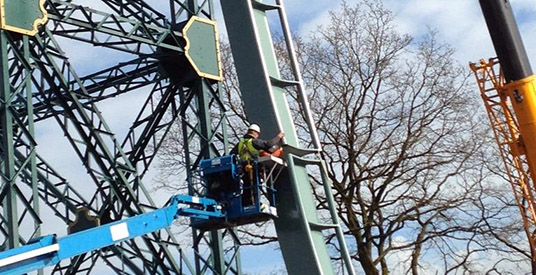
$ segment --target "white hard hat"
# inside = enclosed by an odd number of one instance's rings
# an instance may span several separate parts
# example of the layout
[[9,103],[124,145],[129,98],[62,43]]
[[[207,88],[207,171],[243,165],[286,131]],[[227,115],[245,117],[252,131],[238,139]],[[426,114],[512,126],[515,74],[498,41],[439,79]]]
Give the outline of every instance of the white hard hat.
[[257,131],[255,132],[260,133],[260,127],[256,124],[251,124],[248,129],[248,130]]

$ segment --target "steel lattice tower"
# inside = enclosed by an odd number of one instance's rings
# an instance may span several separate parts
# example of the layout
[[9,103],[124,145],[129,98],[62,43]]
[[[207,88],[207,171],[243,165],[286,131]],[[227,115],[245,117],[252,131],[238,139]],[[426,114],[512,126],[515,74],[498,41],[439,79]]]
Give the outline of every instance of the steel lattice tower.
[[[214,19],[213,1],[179,0],[160,1],[126,0],[104,0],[85,2],[51,0],[34,2],[44,6],[49,20],[35,31],[26,31],[8,26],[11,16],[23,17],[36,9],[25,7],[16,0],[1,0],[3,9],[15,8],[0,12],[3,18],[0,39],[1,84],[0,95],[1,170],[2,180],[0,191],[0,240],[3,250],[21,245],[40,235],[43,223],[63,224],[65,228],[75,220],[77,210],[84,208],[92,215],[100,218],[101,223],[146,212],[157,207],[142,181],[164,139],[175,121],[179,120],[184,138],[188,177],[188,182],[193,185],[193,172],[201,158],[217,156],[226,146],[225,119],[217,80],[200,76],[184,60],[186,42],[181,31],[188,20],[195,16],[202,19]],[[199,274],[207,271],[216,274],[240,274],[238,247],[234,241],[224,242],[221,236],[234,236],[233,232],[194,232],[194,249],[184,250],[170,230],[164,230],[123,244],[83,255],[54,267],[53,272],[60,274],[90,273],[97,269],[119,274]],[[83,165],[89,179],[68,180],[39,155],[39,123],[46,120],[54,120],[61,128],[65,137],[80,160],[76,165]],[[102,101],[112,101],[122,94],[135,92],[146,94],[146,99],[124,139],[119,140],[108,122],[115,118],[105,118],[97,106]],[[121,61],[106,68],[92,68],[90,63],[79,74],[62,48],[74,42],[114,51],[122,57]],[[92,187],[82,186],[77,181],[92,182]],[[43,218],[44,212],[53,213],[54,219]],[[223,243],[230,243],[230,247],[224,249]],[[197,191],[191,185],[190,194]]]

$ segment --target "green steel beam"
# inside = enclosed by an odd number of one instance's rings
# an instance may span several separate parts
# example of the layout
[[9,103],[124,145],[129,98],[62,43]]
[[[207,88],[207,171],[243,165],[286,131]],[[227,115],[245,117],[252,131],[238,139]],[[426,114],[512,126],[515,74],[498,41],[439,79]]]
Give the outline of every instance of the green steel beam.
[[[158,148],[151,148],[150,144],[160,144],[168,131],[171,124],[165,117],[165,112],[172,112],[172,118],[182,111],[189,113],[195,121],[186,122],[189,137],[197,136],[188,146],[198,146],[201,140],[204,144],[200,149],[212,152],[224,152],[226,148],[216,144],[226,144],[224,112],[215,82],[200,78],[197,87],[185,87],[166,85],[157,68],[159,49],[166,49],[181,54],[180,35],[169,22],[180,23],[192,15],[210,18],[214,14],[212,0],[188,3],[175,0],[168,1],[173,15],[171,20],[143,1],[103,0],[116,14],[105,13],[75,5],[69,1],[47,1],[49,12],[53,18],[36,38],[27,43],[22,55],[16,49],[3,60],[10,67],[9,58],[19,59],[13,68],[3,69],[3,84],[12,95],[15,90],[18,101],[32,102],[34,107],[21,108],[19,104],[10,109],[16,124],[25,126],[21,134],[12,133],[13,139],[2,137],[2,143],[10,141],[24,150],[12,150],[16,155],[11,155],[13,174],[32,190],[28,200],[16,187],[13,192],[23,206],[10,221],[28,220],[27,216],[40,216],[34,210],[38,204],[45,203],[64,223],[68,223],[75,217],[71,214],[80,206],[90,207],[96,213],[110,210],[118,216],[135,214],[140,209],[152,205],[151,199],[140,180]],[[144,272],[163,274],[195,272],[184,256],[180,266],[169,266],[171,255],[166,250],[171,247],[179,247],[177,255],[185,255],[169,232],[150,236],[141,241],[129,243],[122,247],[113,247],[108,250],[92,253],[56,267],[54,271],[69,274],[91,272],[98,258],[107,263],[113,272],[122,273],[116,259],[121,259],[130,271],[137,274]],[[35,153],[33,139],[33,116],[40,120],[55,117],[96,184],[95,194],[88,200]],[[129,71],[122,70],[128,66],[120,64],[82,78],[78,77],[54,36],[61,36],[133,54],[149,61]],[[125,141],[120,145],[93,103],[144,87],[154,83],[153,89]],[[218,254],[203,255],[207,261],[203,269],[208,272],[240,274],[238,244],[234,243],[231,257],[226,256],[222,238],[224,234],[218,232],[219,236],[206,242],[212,242]],[[179,90],[192,95],[189,106],[178,105],[175,97]],[[16,236],[8,232],[4,221],[0,229],[5,236]],[[195,166],[202,157],[195,150],[192,165]],[[35,234],[39,234],[40,219],[34,219]],[[219,121],[209,118],[214,109],[220,115]],[[190,112],[197,107],[208,113]],[[21,92],[29,92],[30,85],[34,93],[21,96]],[[143,162],[143,169],[135,169],[139,161]],[[8,187],[5,192],[0,197],[8,199]],[[208,119],[201,124],[199,116],[203,116]],[[13,237],[14,240],[25,242],[21,237]],[[0,220],[7,221],[6,211]],[[13,227],[17,229],[22,225],[18,223]]]
[[[17,177],[29,187],[30,193],[21,191],[22,184],[15,188],[18,198],[18,202],[25,207],[20,209],[17,218],[19,229],[29,212],[33,218],[34,229],[27,238],[20,237],[21,242],[40,235],[40,226],[43,221],[39,217],[40,202],[44,202],[59,217],[67,224],[71,222],[77,207],[82,206],[90,208],[78,192],[74,189],[45,162],[36,155],[32,116],[26,116],[32,113],[32,96],[31,91],[28,87],[31,74],[35,71],[30,64],[28,38],[23,36],[21,40],[8,39],[10,65],[12,92],[11,100],[16,108],[10,108],[15,113],[14,120],[17,124],[17,130],[14,135],[15,143],[18,148],[14,150],[15,156],[4,156],[14,160]],[[124,259],[125,265],[131,265],[130,260]],[[11,236],[6,231],[2,230],[6,237]],[[1,218],[7,223],[7,217]],[[114,246],[112,250],[119,252]]]
[[[197,182],[195,172],[201,159],[219,156],[226,151],[225,113],[222,103],[219,99],[221,93],[220,89],[214,90],[208,79],[199,79],[188,93],[180,92],[180,103],[182,107],[180,111],[181,127],[184,145],[188,187],[190,194],[203,195],[202,189],[195,185]],[[225,248],[224,235],[233,236],[232,229],[204,232],[193,229],[196,274],[241,274],[239,246],[236,239],[232,239],[233,245]],[[198,248],[207,245],[210,249],[208,253],[204,253]]]
[[[304,108],[306,117],[311,118],[296,60],[292,58],[294,54],[282,1],[276,0],[276,5],[270,5],[254,0],[222,0],[221,4],[228,33],[245,109],[249,122],[261,125],[262,129],[261,137],[271,138],[281,131],[285,132],[285,141],[288,146],[284,149],[287,166],[275,184],[277,191],[277,205],[279,217],[275,222],[278,239],[288,273],[292,275],[301,274],[335,274],[323,232],[326,229],[335,229],[338,235],[339,245],[345,248],[345,242],[335,211],[331,211],[332,224],[322,224],[319,219],[306,165],[321,163],[319,154],[320,150],[313,121],[308,122],[313,147],[308,150],[301,150],[292,115],[286,96],[287,91],[299,93],[300,103]],[[293,71],[294,79],[286,80],[281,77],[268,22],[267,11],[277,11],[284,32]],[[354,274],[350,258],[345,249],[342,256],[346,263],[344,267],[349,274]],[[307,162],[300,158],[303,155],[313,156],[311,162]],[[333,199],[327,192],[327,199],[334,208]],[[324,182],[324,187],[329,189],[329,182]]]
[[[285,90],[276,86],[272,86],[270,77],[280,78],[279,70],[273,49],[271,37],[264,12],[256,11],[250,13],[251,1],[239,0],[221,1],[223,11],[234,59],[238,74],[244,107],[249,120],[253,123],[263,123],[261,137],[270,138],[276,135],[280,130],[286,133],[285,139],[288,144],[297,146],[298,142],[293,123],[288,123],[291,119],[290,113],[285,97]],[[258,109],[262,108],[262,112]]]
[[[87,205],[87,204],[76,190],[54,169],[40,157],[35,153],[35,141],[28,145],[23,142],[17,142],[19,147],[26,145],[28,149],[15,150],[15,166],[17,171],[22,170],[21,179],[25,183],[33,190],[35,189],[36,176],[39,184],[38,189],[42,200],[54,210],[57,216],[63,217],[64,221],[69,222],[68,214],[70,210],[73,214],[78,206]],[[33,102],[33,94],[30,80],[33,69],[29,63],[29,45],[28,37],[23,37],[23,50],[19,49],[11,43],[10,50],[12,54],[12,59],[14,64],[19,64],[22,69],[17,70],[24,73],[24,81],[20,83],[26,91],[25,97],[20,98],[26,100],[26,105],[18,108],[16,112],[20,118],[28,116],[28,132],[34,141],[34,130],[32,115],[27,116],[27,114],[32,114],[33,106],[29,104]],[[28,163],[27,156],[20,151],[30,151],[30,165],[25,168],[23,164]],[[63,212],[58,210],[60,204],[66,207]],[[15,71],[11,74],[16,75]],[[39,200],[34,200],[34,203]]]
[[[145,212],[142,203],[155,207],[147,191],[136,176],[129,180],[127,175],[136,173],[134,167],[123,152],[101,114],[94,105],[86,106],[80,103],[77,96],[69,88],[67,79],[77,79],[75,72],[63,57],[54,58],[54,52],[62,52],[49,32],[45,32],[45,36],[34,39],[35,46],[32,52],[33,58],[40,61],[37,65],[55,94],[56,105],[48,105],[56,109],[57,120],[64,130],[67,137],[86,166],[89,173],[97,184],[97,194],[102,197],[103,204],[99,212],[101,216],[104,212],[113,211],[117,218],[126,214],[130,216]],[[168,249],[160,242],[161,234],[150,234],[151,237],[143,238],[142,240],[153,256],[153,260],[156,264],[146,261],[148,270],[154,270],[158,267],[163,270],[180,270],[180,267]],[[141,250],[131,241],[134,255],[140,255]],[[118,209],[111,208],[113,203],[122,202],[122,206]],[[177,243],[173,238],[170,231],[168,234],[172,243]],[[83,264],[84,260],[76,262]],[[144,256],[140,260],[144,261]]]
[[0,29],[0,61],[1,65],[0,70],[0,133],[2,138],[0,148],[2,155],[2,165],[1,169],[2,173],[1,185],[1,189],[6,190],[6,195],[2,201],[2,205],[4,210],[4,216],[7,220],[7,248],[19,247],[19,235],[17,205],[17,195],[15,189],[16,182],[14,158],[13,158],[15,150],[13,139],[14,139],[13,129],[12,98],[11,84],[9,72],[8,53],[8,40],[6,31]]
[[[202,137],[211,137],[213,134],[210,115],[210,101],[209,94],[210,88],[206,86],[206,81],[201,81],[198,86],[197,101],[199,113],[198,113],[200,132]],[[225,274],[225,265],[222,234],[221,230],[212,230],[210,234],[212,254],[212,270],[217,274]],[[201,151],[200,155],[205,159],[209,159],[220,155],[219,153],[212,149],[211,141],[206,139],[201,142]]]
[[144,1],[120,0],[101,0],[101,2],[105,4],[118,15],[125,18],[134,18],[140,22],[146,22],[150,24],[155,26],[164,27],[168,25],[170,20],[169,20],[168,16],[154,8],[151,4]]
[[[188,109],[181,110],[182,127],[185,143],[189,189],[190,196],[202,192],[194,186],[194,173],[200,160],[219,156],[227,150],[226,146],[227,134],[225,130],[225,109],[220,99],[221,94],[220,85],[214,90],[214,84],[209,83],[210,80],[205,78],[195,82],[192,86],[191,97],[181,97],[181,106],[190,106],[190,113],[196,119],[192,122],[186,118]],[[233,245],[227,249],[224,246],[224,230],[213,230],[209,232],[203,232],[192,228],[192,233],[194,240],[196,274],[205,274],[209,272],[213,274],[241,274],[239,246],[233,238]],[[198,76],[207,77],[213,80],[221,80],[221,66],[219,56],[218,36],[215,25],[198,17],[194,18],[190,17],[183,31],[187,37],[190,45],[187,50],[186,55],[196,71]],[[196,0],[187,0],[175,14],[174,21],[179,21],[180,14],[187,10],[192,16],[198,16],[202,13],[204,7],[208,12],[208,19],[214,19],[213,2],[204,1],[202,5]],[[201,255],[199,245],[206,245],[211,249],[207,255]],[[223,142],[223,148],[218,148],[214,145],[218,132]],[[233,254],[227,262],[225,250],[229,250]],[[189,143],[198,144],[198,148],[190,148]],[[194,136],[197,142],[189,141]]]
[[[40,197],[37,166],[36,143],[31,142],[29,146],[29,154],[28,156],[30,160],[28,168],[23,171],[28,171],[30,175],[29,180],[32,190],[32,208],[36,215],[40,217]],[[24,74],[25,78],[24,89],[26,92],[26,106],[28,120],[27,129],[32,138],[35,136],[34,114],[31,77],[32,71],[30,68],[24,68]],[[25,35],[23,38],[23,50],[25,59],[29,60],[30,56],[29,43],[29,38]],[[33,237],[36,238],[41,237],[41,221],[35,218],[34,223],[34,233]],[[43,275],[43,270],[38,270],[39,275]]]
[[[34,70],[29,64],[20,60],[29,58],[29,46],[27,37],[18,40],[19,36],[9,32],[1,31],[1,38],[4,51],[2,55],[2,76],[6,76],[2,82],[3,90],[1,102],[2,108],[1,118],[2,122],[1,142],[2,178],[1,192],[3,213],[2,222],[2,233],[5,233],[6,247],[12,247],[40,235],[42,220],[40,216],[39,191],[37,179],[37,162],[35,150],[36,144],[34,130],[33,116],[27,116],[33,113],[31,91],[31,75]],[[23,184],[18,180],[23,178],[27,180],[22,180]],[[23,226],[25,230],[20,230]]]
[[[74,80],[69,83],[69,86],[72,91],[80,96],[81,102],[85,105],[96,103],[104,100],[113,98],[126,93],[131,92],[150,85],[159,85],[161,90],[167,88],[167,85],[161,86],[167,80],[158,74],[158,62],[145,57],[140,57],[108,68],[82,77],[78,80]],[[35,118],[36,122],[48,119],[54,116],[53,112],[50,112],[47,101],[54,101],[53,98],[41,96],[44,94],[48,95],[53,93],[48,89],[43,93],[37,92],[33,94],[34,102]],[[153,91],[158,88],[153,87]],[[19,112],[24,112],[24,110],[19,110]]]
[[[13,40],[9,33],[3,33],[3,38],[8,42],[8,53],[10,78],[8,82],[2,82],[8,84],[11,90],[10,102],[11,107],[4,109],[12,112],[13,125],[14,129],[12,138],[14,142],[15,147],[13,151],[14,155],[10,153],[5,154],[3,149],[0,154],[5,165],[13,160],[15,173],[13,181],[16,184],[17,176],[29,187],[25,190],[22,184],[13,185],[17,197],[16,201],[24,207],[18,209],[18,214],[12,222],[7,221],[12,219],[7,216],[3,217],[6,223],[16,224],[20,227],[24,221],[30,219],[25,217],[29,212],[33,223],[33,230],[30,235],[25,229],[25,237],[19,236],[21,242],[40,235],[41,226],[39,197],[46,200],[53,200],[59,196],[63,196],[61,192],[42,194],[51,190],[51,186],[40,186],[38,179],[38,165],[37,156],[35,150],[36,145],[34,131],[32,98],[31,91],[31,75],[34,70],[27,61],[29,58],[29,50],[28,37],[25,36],[18,40]],[[9,141],[3,139],[2,135],[3,144]],[[2,183],[3,188],[8,186]],[[25,226],[30,225],[26,222]],[[11,236],[11,233],[5,236]],[[55,206],[52,207],[56,211]]]
[[101,46],[138,55],[155,53],[158,48],[162,48],[178,52],[183,52],[183,47],[180,41],[181,33],[171,30],[171,26],[157,26],[144,22],[107,13],[65,1],[55,0],[50,0],[48,10],[50,22],[47,27],[56,35],[88,43],[97,46]]

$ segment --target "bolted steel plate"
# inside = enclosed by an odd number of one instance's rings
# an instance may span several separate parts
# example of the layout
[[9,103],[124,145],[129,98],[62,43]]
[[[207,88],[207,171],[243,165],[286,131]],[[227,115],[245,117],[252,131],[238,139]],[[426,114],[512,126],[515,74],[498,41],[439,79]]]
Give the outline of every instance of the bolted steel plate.
[[47,20],[47,13],[44,7],[45,0],[0,0],[0,28],[6,30],[28,35],[36,35],[38,26],[45,23]]
[[199,76],[219,81],[222,80],[222,72],[220,58],[220,52],[217,34],[216,22],[206,19],[194,16],[189,19],[182,31],[184,38],[186,41],[185,54],[191,64]]

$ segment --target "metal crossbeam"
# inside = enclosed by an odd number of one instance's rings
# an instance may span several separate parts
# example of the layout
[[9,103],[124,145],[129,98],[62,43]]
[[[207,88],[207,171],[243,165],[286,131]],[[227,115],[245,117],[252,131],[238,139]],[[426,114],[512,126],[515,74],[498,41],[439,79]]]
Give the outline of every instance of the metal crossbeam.
[[138,167],[139,175],[143,176],[156,156],[156,153],[170,130],[178,114],[177,89],[174,85],[154,86],[136,119],[130,128],[128,133],[121,146],[134,166]]
[[97,46],[101,46],[138,55],[155,53],[159,47],[178,52],[182,52],[183,50],[180,33],[172,31],[170,26],[160,26],[133,19],[121,17],[114,14],[110,14],[86,7],[59,0],[49,0],[48,10],[51,21],[48,27],[54,35],[60,36],[88,43]]
[[162,27],[164,27],[168,24],[169,20],[166,16],[159,11],[155,9],[150,5],[141,0],[102,0],[103,4],[104,3],[117,14],[125,18],[136,18],[138,21],[147,23]]
[[[73,93],[79,95],[80,101],[84,104],[90,104],[121,95],[156,83],[162,79],[157,75],[158,67],[158,63],[154,60],[145,57],[141,57],[127,62],[123,62],[117,65],[101,71],[82,77],[78,80],[73,80],[68,84]],[[34,106],[34,111],[36,116],[35,120],[39,121],[50,118],[54,115],[49,109],[48,104],[40,94],[51,94],[50,89],[42,93],[36,93],[34,97],[35,101]],[[51,97],[50,101],[55,101]]]
[[[16,101],[17,125],[15,138],[15,144],[17,148],[14,152],[14,165],[21,182],[26,184],[33,191],[31,197],[26,198],[21,189],[22,185],[16,186],[15,191],[21,203],[25,208],[18,213],[19,227],[29,213],[35,222],[35,230],[27,238],[19,237],[20,242],[24,243],[30,238],[38,237],[40,233],[40,226],[43,221],[39,218],[39,202],[38,197],[51,209],[56,216],[63,220],[66,225],[72,222],[73,215],[78,207],[85,207],[89,209],[93,209],[72,186],[40,157],[36,154],[31,144],[36,144],[31,137],[29,144],[26,136],[33,132],[33,123],[31,123],[32,111],[31,105],[23,104],[32,102],[31,91],[26,94],[21,93],[23,85],[29,85],[23,81],[11,81],[19,84],[12,87],[14,103]],[[20,43],[9,39],[10,70],[13,79],[21,78],[22,72],[26,71],[24,79],[29,80],[34,70],[28,62],[29,58],[24,53],[20,47]],[[130,260],[125,260],[125,265],[134,266],[133,270],[138,270]],[[7,239],[10,235],[7,230],[1,230]],[[1,220],[5,223],[10,219],[2,215]],[[120,251],[116,248],[112,248],[116,254],[120,255]],[[2,153],[2,158],[10,157]],[[24,44],[27,49],[27,41]],[[1,228],[6,227],[2,224]]]
[[[53,58],[55,52],[61,52],[50,32],[46,31],[44,37],[37,37],[33,41],[35,45],[34,58],[40,60],[38,65],[44,79],[54,92],[56,104],[53,108],[59,109],[54,112],[57,121],[64,130],[66,136],[73,146],[81,160],[85,160],[85,165],[97,186],[97,194],[89,200],[91,204],[99,201],[103,204],[98,212],[100,216],[110,215],[109,211],[116,218],[123,217],[122,211],[131,216],[145,212],[142,203],[155,207],[154,203],[144,188],[140,183],[138,178],[134,176],[132,181],[127,180],[127,175],[136,173],[135,169],[124,154],[111,131],[95,105],[85,106],[79,101],[77,96],[69,88],[67,79],[77,79],[76,75],[64,58]],[[146,266],[147,270],[152,270],[156,273],[156,267],[166,270],[179,270],[179,266],[167,248],[162,246],[157,235],[153,234],[151,238],[144,238],[145,244],[153,256],[158,255],[159,258],[153,258],[157,266]],[[123,204],[120,208],[111,207],[113,202]],[[114,148],[108,148],[110,143]],[[145,256],[139,255],[142,260]],[[85,261],[77,261],[81,264]],[[136,246],[132,248],[138,250]],[[91,162],[88,158],[92,158]]]

